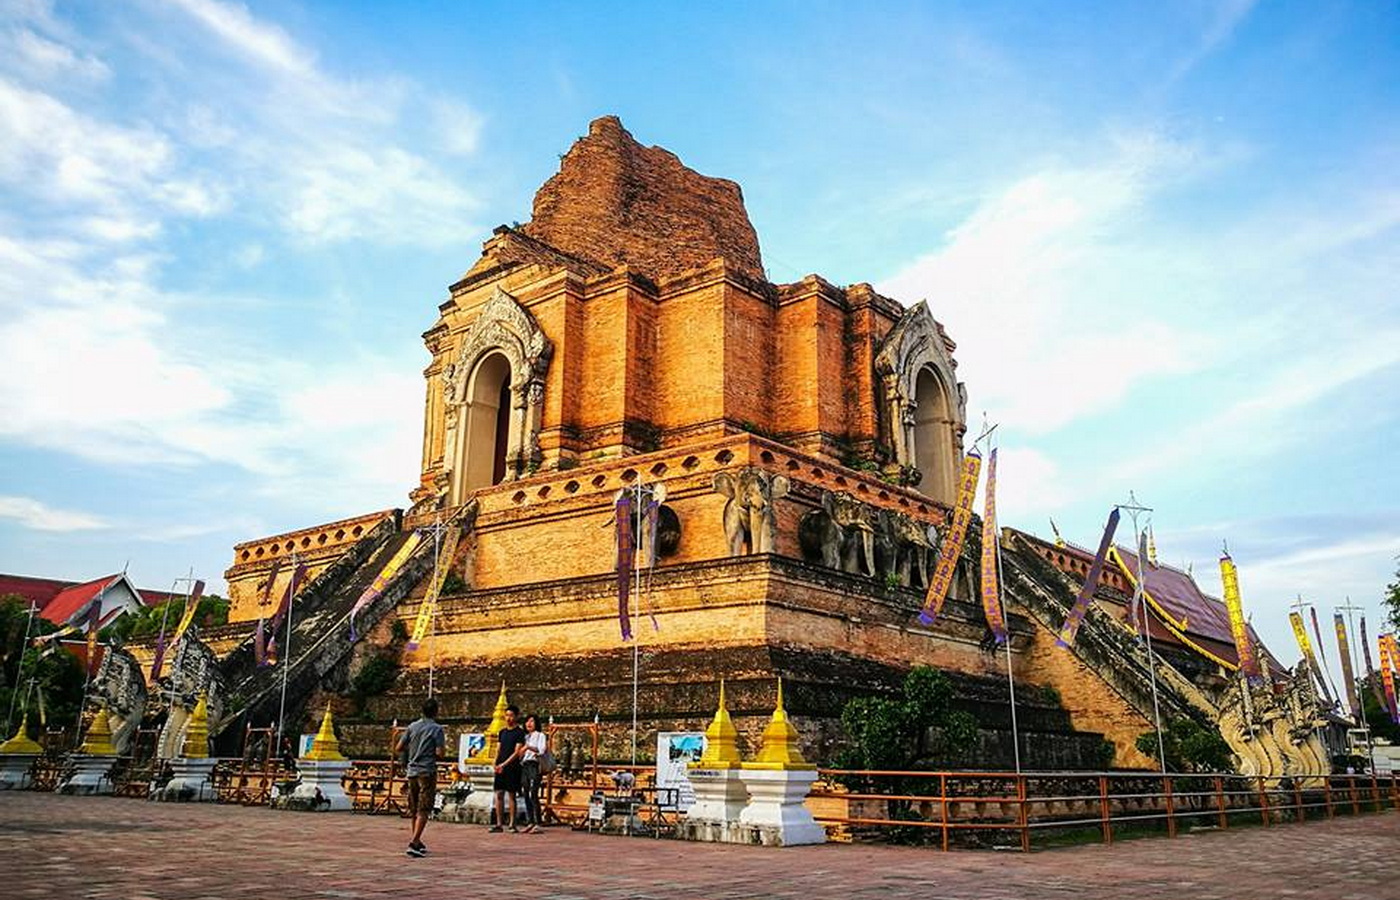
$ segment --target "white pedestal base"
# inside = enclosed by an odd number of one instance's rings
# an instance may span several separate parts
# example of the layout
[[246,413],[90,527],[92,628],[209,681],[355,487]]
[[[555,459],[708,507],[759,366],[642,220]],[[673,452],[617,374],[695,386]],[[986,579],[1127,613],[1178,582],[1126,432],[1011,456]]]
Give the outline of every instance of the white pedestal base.
[[815,821],[803,803],[818,775],[814,769],[797,769],[777,770],[745,768],[741,770],[741,777],[751,799],[739,816],[740,825],[755,832],[759,842],[766,845],[783,846],[824,843],[826,839],[825,829]]
[[493,765],[466,765],[465,776],[471,787],[471,791],[458,806],[457,821],[471,824],[490,825],[493,814],[495,770]]
[[679,836],[687,840],[732,843],[748,843],[748,837],[739,830],[740,814],[748,803],[749,795],[739,769],[709,769],[693,768],[687,773],[695,795],[695,801],[681,819],[678,829]]
[[174,802],[195,802],[212,801],[216,799],[211,776],[212,772],[218,761],[216,758],[178,758],[171,761],[174,776],[167,784],[153,792],[152,798],[159,801]]
[[30,781],[30,769],[35,759],[37,759],[37,754],[8,754],[0,754],[0,790],[17,790],[26,788]]
[[350,811],[353,805],[342,785],[342,778],[352,765],[349,760],[329,761],[299,759],[297,763],[300,780],[288,798],[281,804],[283,808],[323,812]]
[[113,793],[113,785],[110,775],[117,762],[117,756],[92,756],[81,754],[75,754],[70,757],[70,762],[75,768],[74,774],[58,786],[57,792],[63,794],[92,795]]

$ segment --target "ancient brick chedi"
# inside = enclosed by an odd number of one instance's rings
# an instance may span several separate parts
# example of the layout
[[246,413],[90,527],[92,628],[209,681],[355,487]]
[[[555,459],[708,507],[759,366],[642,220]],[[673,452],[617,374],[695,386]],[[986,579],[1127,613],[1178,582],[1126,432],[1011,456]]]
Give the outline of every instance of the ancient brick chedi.
[[[965,401],[949,339],[926,303],[883,297],[866,283],[839,287],[813,275],[787,285],[769,282],[738,185],[695,173],[664,149],[642,146],[612,117],[596,120],[537,194],[530,223],[495,229],[478,259],[448,292],[428,330],[421,471],[404,475],[412,506],[240,543],[228,573],[234,622],[209,638],[208,652],[179,655],[171,672],[193,705],[196,690],[210,692],[211,730],[228,746],[245,725],[262,725],[280,700],[279,668],[257,665],[254,626],[272,616],[296,563],[305,564],[277,666],[288,666],[287,703],[299,712],[357,684],[358,725],[342,718],[349,753],[381,752],[390,721],[411,717],[431,681],[451,731],[480,730],[504,681],[514,701],[563,722],[602,722],[605,754],[619,758],[630,738],[635,659],[642,758],[658,729],[705,727],[724,676],[730,709],[746,741],[755,740],[774,705],[775,675],[787,680],[786,704],[811,758],[827,759],[840,737],[838,714],[849,697],[891,690],[914,664],[936,665],[956,677],[961,705],[977,714],[983,733],[969,765],[1000,766],[1011,761],[1004,656],[996,654],[976,596],[978,537],[974,529],[941,620],[926,628],[916,618],[964,453]],[[1133,742],[1150,727],[1149,662],[1094,611],[1074,653],[1054,648],[1054,637],[1078,585],[1025,539],[1007,536],[1002,549],[1024,759],[1034,767],[1078,767],[1143,764]],[[642,486],[661,504],[629,597],[632,642],[620,630],[616,502]],[[446,585],[425,639],[410,651],[403,637],[423,611],[444,524],[456,529]],[[1159,700],[1168,714],[1202,717],[1198,687],[1183,678],[1164,682]],[[135,699],[142,666],[112,664],[130,676],[104,693]],[[370,692],[356,673],[397,665],[397,679]],[[351,608],[376,579],[380,592],[348,621]],[[376,578],[395,557],[407,560],[391,577]]]

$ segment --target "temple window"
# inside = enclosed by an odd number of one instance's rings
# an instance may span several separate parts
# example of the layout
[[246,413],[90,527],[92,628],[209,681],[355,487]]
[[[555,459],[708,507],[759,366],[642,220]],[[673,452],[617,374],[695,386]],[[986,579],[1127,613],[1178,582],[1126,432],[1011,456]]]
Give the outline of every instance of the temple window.
[[497,484],[505,479],[510,427],[511,366],[505,355],[495,352],[483,356],[469,377],[464,407],[466,439],[463,443],[463,457],[461,465],[464,489],[468,491]]
[[918,489],[927,496],[950,503],[956,494],[955,476],[955,464],[957,448],[949,393],[932,366],[924,366],[916,377],[913,425],[913,459],[922,476]]

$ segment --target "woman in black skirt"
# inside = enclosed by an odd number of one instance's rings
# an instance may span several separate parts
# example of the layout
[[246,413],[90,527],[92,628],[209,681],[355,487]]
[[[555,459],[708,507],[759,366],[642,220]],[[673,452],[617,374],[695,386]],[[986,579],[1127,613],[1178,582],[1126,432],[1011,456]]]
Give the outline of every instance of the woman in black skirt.
[[501,833],[506,799],[510,803],[509,830],[513,833],[519,833],[516,824],[516,796],[520,791],[522,780],[521,758],[525,750],[525,730],[516,724],[519,711],[515,706],[508,706],[506,712],[506,722],[498,736],[499,745],[494,770],[493,786],[495,802],[495,821],[489,831]]

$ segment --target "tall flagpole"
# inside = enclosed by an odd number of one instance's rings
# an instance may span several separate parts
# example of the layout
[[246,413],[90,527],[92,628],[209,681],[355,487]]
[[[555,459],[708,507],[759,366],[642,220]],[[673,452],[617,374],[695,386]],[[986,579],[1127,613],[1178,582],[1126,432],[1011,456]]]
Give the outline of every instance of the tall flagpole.
[[1019,734],[1011,642],[1010,615],[1005,602],[1004,587],[1004,572],[999,526],[996,530],[996,559],[998,574],[998,597],[1005,620],[1006,633],[1005,648],[1010,704],[1010,710],[1013,739],[1014,756],[1016,773],[1021,775],[1021,758],[1019,750]]
[[[193,594],[194,575],[192,566],[187,577],[175,579],[172,585],[172,594],[176,585],[183,581],[186,585],[186,593],[182,607],[182,619],[184,614],[184,607],[188,605]],[[176,681],[173,676],[169,682],[167,693],[167,722],[169,719],[169,711],[173,708],[175,695]],[[171,665],[172,671],[178,671],[183,660],[185,642],[182,635],[176,656]],[[169,600],[164,613],[168,615]],[[163,620],[162,632],[164,629],[164,618]]]
[[[1348,595],[1345,604],[1336,608],[1346,611],[1349,631],[1349,649],[1352,660],[1353,673],[1360,672],[1363,662],[1359,655],[1362,649],[1360,639],[1354,623],[1354,612],[1365,609],[1352,603]],[[1367,746],[1371,772],[1375,772],[1374,750],[1371,733],[1365,714],[1365,694],[1359,690],[1353,689],[1357,697],[1358,708],[1355,712],[1358,727],[1364,734]]]
[[288,589],[288,598],[286,614],[287,621],[284,636],[284,645],[278,653],[282,660],[282,680],[276,743],[273,753],[281,755],[282,749],[286,700],[289,672],[292,662],[290,642],[291,638],[293,613],[296,587],[297,561],[297,554],[294,548],[290,559],[292,571]]
[[[440,550],[442,527],[441,509],[439,510],[433,531],[434,535],[434,562],[433,579],[429,586],[429,595],[435,595],[436,590],[440,583]],[[435,682],[435,628],[437,612],[435,603],[434,608],[430,610],[429,660],[430,660],[429,672],[428,695],[429,699],[433,698]]]
[[1153,509],[1139,504],[1134,492],[1130,491],[1128,504],[1119,504],[1118,509],[1127,511],[1132,521],[1135,543],[1134,554],[1138,560],[1138,570],[1134,594],[1134,614],[1141,622],[1135,621],[1134,626],[1141,625],[1141,631],[1145,639],[1153,703],[1154,723],[1159,751],[1159,764],[1163,775],[1167,773],[1157,680],[1155,654],[1152,643],[1150,620],[1150,614],[1146,609],[1146,595],[1145,584],[1148,562],[1143,556],[1144,532],[1139,527],[1139,516],[1144,513],[1150,514]]
[[[14,682],[15,688],[11,694],[11,699],[5,722],[4,735],[9,736],[15,705],[19,694],[18,686],[22,680],[25,656],[28,650],[31,631],[38,604],[31,600],[28,611],[24,639],[20,649],[20,653]],[[27,697],[25,706],[27,709]]]
[[[642,535],[642,481],[640,476],[633,488],[635,495],[633,506],[634,519],[633,536],[633,572],[634,582],[633,595],[637,600],[637,607],[640,614],[640,570]],[[633,650],[631,747],[631,765],[635,766],[637,759],[638,729],[638,714],[640,635],[642,631],[639,625],[632,634]]]

